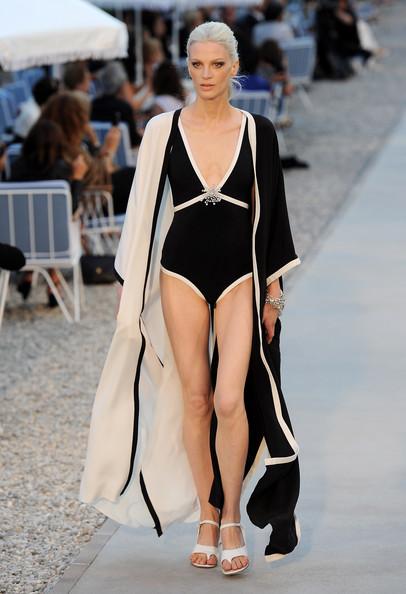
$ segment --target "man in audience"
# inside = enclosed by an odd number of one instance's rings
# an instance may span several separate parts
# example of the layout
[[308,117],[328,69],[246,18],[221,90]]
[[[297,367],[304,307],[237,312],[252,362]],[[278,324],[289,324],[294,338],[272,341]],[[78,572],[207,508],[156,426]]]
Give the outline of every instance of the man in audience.
[[66,90],[75,91],[79,91],[88,95],[92,78],[85,62],[81,61],[67,64],[64,69],[63,79],[63,83]]
[[101,73],[100,78],[103,88],[103,94],[99,97],[95,98],[92,103],[91,120],[96,121],[103,121],[114,122],[118,116],[121,121],[127,124],[129,132],[131,145],[135,147],[139,145],[141,141],[141,137],[137,131],[135,123],[135,115],[131,102],[133,91],[128,79],[127,74],[123,66],[120,62],[115,61],[107,64]]
[[46,76],[38,80],[35,84],[32,90],[32,97],[20,105],[19,112],[15,121],[13,130],[14,132],[14,142],[23,142],[32,127],[37,121],[41,114],[41,108],[47,102],[48,98],[57,92],[59,88],[59,82],[55,79]]
[[279,1],[271,1],[267,6],[265,10],[265,21],[261,22],[254,26],[253,31],[253,43],[258,47],[265,41],[272,39],[279,43],[279,44],[290,39],[294,38],[294,33],[292,27],[287,23],[283,21],[284,14],[284,7]]

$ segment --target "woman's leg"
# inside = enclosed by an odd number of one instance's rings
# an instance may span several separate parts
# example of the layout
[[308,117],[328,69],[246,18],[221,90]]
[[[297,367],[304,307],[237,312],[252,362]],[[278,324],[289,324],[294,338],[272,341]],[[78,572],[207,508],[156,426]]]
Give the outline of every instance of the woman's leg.
[[[201,519],[212,519],[218,522],[219,512],[208,501],[213,478],[213,471],[210,450],[209,432],[213,406],[213,396],[211,386],[208,348],[209,326],[210,321],[208,304],[192,290],[185,282],[161,272],[160,280],[162,305],[165,322],[183,389],[184,407],[184,416],[183,437],[201,507]],[[217,546],[218,538],[218,528],[209,524],[203,524],[200,529],[198,543]],[[203,553],[194,553],[191,557],[192,562],[200,564],[209,563],[216,564],[215,556],[208,557]]]
[[[240,520],[240,501],[244,468],[246,460],[248,444],[248,424],[244,402],[244,389],[252,345],[252,278],[248,278],[235,287],[217,303],[215,311],[215,322],[219,353],[219,362],[214,399],[214,405],[218,422],[216,438],[216,452],[218,458],[224,495],[224,505],[222,511],[222,523]],[[221,536],[224,548],[235,548],[243,545],[242,533],[238,527],[230,527],[223,530]],[[247,556],[238,556],[230,562],[224,560],[223,565],[225,570],[240,568],[247,564]]]

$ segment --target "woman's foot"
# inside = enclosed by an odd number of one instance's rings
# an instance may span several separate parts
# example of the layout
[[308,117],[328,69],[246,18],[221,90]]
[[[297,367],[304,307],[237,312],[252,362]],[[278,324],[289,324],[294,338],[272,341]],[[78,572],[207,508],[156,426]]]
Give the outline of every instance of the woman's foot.
[[[201,520],[199,524],[197,540],[197,543],[190,556],[191,563],[195,566],[200,567],[216,567],[218,560],[218,550],[219,530],[219,526],[217,522],[213,520]],[[204,553],[202,549],[207,547],[209,547]]]
[[57,306],[58,304],[58,303],[53,293],[49,290],[48,291],[48,307],[53,308]]
[[[223,573],[237,573],[242,571],[248,567],[249,563],[243,530],[239,522],[228,521],[222,517],[221,528],[221,542],[223,552],[221,566],[222,564]],[[235,549],[237,555],[233,555],[230,550]],[[228,559],[224,559],[224,555],[230,558]],[[228,524],[238,524],[236,525],[228,526]]]

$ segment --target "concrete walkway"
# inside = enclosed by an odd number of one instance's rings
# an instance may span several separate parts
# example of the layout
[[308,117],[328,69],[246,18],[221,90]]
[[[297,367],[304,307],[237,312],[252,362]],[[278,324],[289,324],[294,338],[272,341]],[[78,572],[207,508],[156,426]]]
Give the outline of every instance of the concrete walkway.
[[224,577],[219,570],[196,570],[188,564],[187,558],[195,537],[195,525],[179,525],[172,528],[158,540],[152,529],[131,530],[108,521],[52,591],[56,594],[71,592],[75,594],[158,594],[205,593],[210,590],[217,593],[342,594],[402,594],[406,587],[406,480],[406,358],[405,354],[406,336],[406,120],[405,116],[355,188],[344,209],[329,230],[320,250],[291,274],[298,275],[288,295],[288,302],[283,316],[282,361],[283,386],[301,452],[302,489],[298,511],[302,527],[302,544],[290,557],[273,564],[264,563],[263,554],[267,534],[249,524],[244,516],[252,565],[249,573],[231,578]]

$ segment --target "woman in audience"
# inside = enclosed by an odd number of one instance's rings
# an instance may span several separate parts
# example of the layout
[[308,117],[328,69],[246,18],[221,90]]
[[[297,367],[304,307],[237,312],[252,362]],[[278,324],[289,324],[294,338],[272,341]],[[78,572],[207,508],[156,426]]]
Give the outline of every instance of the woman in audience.
[[166,60],[158,66],[155,71],[153,77],[153,91],[155,95],[154,100],[154,114],[171,111],[183,107],[186,99],[186,93],[183,87],[178,70],[174,64]]
[[[70,183],[72,199],[72,210],[74,214],[77,209],[80,196],[83,189],[83,180],[87,172],[88,168],[83,156],[79,154],[72,161],[69,157],[61,127],[57,123],[41,118],[38,122],[32,127],[22,147],[22,154],[13,164],[11,170],[10,181],[34,181],[64,179]],[[31,291],[32,272],[25,272],[17,288],[25,300]],[[48,286],[48,303],[51,308],[57,305],[56,300]],[[60,281],[52,268],[49,272],[54,283],[59,289]]]
[[82,155],[88,166],[88,170],[83,181],[87,187],[101,187],[112,190],[113,201],[115,214],[124,213],[134,174],[134,167],[118,168],[113,161],[120,142],[121,134],[118,126],[112,126],[106,136],[103,145],[97,147],[90,141],[85,142],[90,123],[90,104],[82,97],[77,96],[74,92],[65,92],[52,97],[43,109],[43,117],[60,124],[64,135],[64,140],[71,160],[75,159],[78,155]]
[[135,110],[145,113],[150,112],[152,109],[154,104],[153,77],[154,71],[165,58],[161,42],[157,39],[153,38],[149,38],[144,42],[143,47],[144,69],[144,81],[142,85],[137,88],[132,100],[132,104]]
[[273,88],[278,84],[282,86],[282,91],[279,102],[278,109],[277,119],[275,123],[280,127],[285,127],[292,124],[292,120],[287,113],[286,97],[291,95],[294,88],[290,81],[287,69],[285,57],[281,49],[276,41],[269,39],[262,44],[259,49],[259,63],[257,73],[268,80]]
[[166,60],[172,60],[172,54],[169,46],[170,38],[167,22],[162,14],[156,11],[152,12],[148,11],[143,11],[143,16],[144,34],[151,38],[159,40]]
[[11,170],[10,181],[32,181],[64,179],[70,182],[72,198],[72,212],[76,211],[81,193],[83,189],[83,179],[88,169],[82,155],[78,155],[72,162],[67,157],[67,150],[65,146],[63,133],[59,125],[42,117],[38,122],[33,126],[22,147],[22,154],[12,165]]
[[259,52],[255,47],[245,64],[245,68],[242,72],[243,74],[239,80],[243,90],[248,91],[267,91],[271,92],[272,86],[270,79],[258,73],[259,59]]

